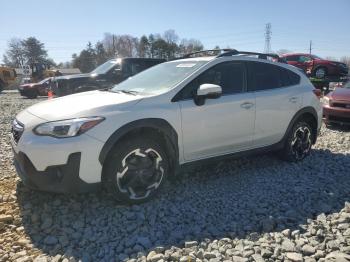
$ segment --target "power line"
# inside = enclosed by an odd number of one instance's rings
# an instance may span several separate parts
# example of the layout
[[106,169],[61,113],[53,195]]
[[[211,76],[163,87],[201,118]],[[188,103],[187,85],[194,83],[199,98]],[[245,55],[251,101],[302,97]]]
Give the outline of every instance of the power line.
[[265,31],[265,47],[264,49],[265,53],[270,53],[271,51],[271,37],[272,33],[271,28],[271,23],[267,23],[269,24],[266,24]]

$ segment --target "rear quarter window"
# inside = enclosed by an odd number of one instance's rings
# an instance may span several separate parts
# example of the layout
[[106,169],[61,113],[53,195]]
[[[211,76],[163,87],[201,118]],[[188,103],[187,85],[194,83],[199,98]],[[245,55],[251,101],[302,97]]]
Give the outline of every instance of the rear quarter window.
[[289,70],[284,68],[280,68],[280,75],[281,83],[281,87],[286,87],[296,85],[300,83],[300,76],[297,74]]

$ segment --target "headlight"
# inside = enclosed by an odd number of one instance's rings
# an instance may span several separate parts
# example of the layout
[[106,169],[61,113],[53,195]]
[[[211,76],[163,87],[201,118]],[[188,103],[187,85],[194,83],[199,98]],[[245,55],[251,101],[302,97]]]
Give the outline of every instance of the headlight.
[[38,135],[45,136],[50,136],[58,138],[62,138],[71,137],[77,136],[87,131],[95,126],[105,119],[102,117],[86,117],[82,118],[79,118],[59,121],[49,122],[41,124],[34,128],[34,133]]
[[329,97],[325,96],[321,98],[320,101],[321,101],[323,105],[328,106],[330,105],[330,101]]

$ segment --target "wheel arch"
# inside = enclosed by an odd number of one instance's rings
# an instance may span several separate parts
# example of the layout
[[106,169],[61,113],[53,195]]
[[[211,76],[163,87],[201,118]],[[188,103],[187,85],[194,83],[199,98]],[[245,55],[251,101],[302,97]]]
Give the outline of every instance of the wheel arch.
[[105,162],[108,158],[109,154],[114,147],[116,145],[123,139],[133,135],[141,134],[151,134],[155,135],[161,139],[162,143],[164,143],[165,149],[169,155],[169,160],[172,170],[178,166],[179,160],[178,137],[177,133],[168,121],[158,118],[148,118],[146,119],[142,119],[130,122],[131,123],[126,124],[115,131],[108,139],[105,143],[99,155],[99,161],[103,167]]
[[313,144],[315,144],[317,139],[318,129],[318,118],[316,110],[313,107],[309,106],[310,107],[305,107],[299,110],[294,116],[290,122],[288,126],[287,130],[283,139],[283,141],[285,141],[290,131],[293,127],[296,122],[301,120],[305,120],[311,127],[314,134]]

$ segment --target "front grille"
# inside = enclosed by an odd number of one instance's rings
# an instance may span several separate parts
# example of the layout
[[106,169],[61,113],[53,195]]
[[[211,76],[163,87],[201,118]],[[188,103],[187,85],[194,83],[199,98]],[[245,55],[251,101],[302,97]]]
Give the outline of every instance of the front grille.
[[11,131],[13,138],[17,144],[20,139],[23,133],[24,129],[24,125],[15,119],[14,121],[13,119]]

